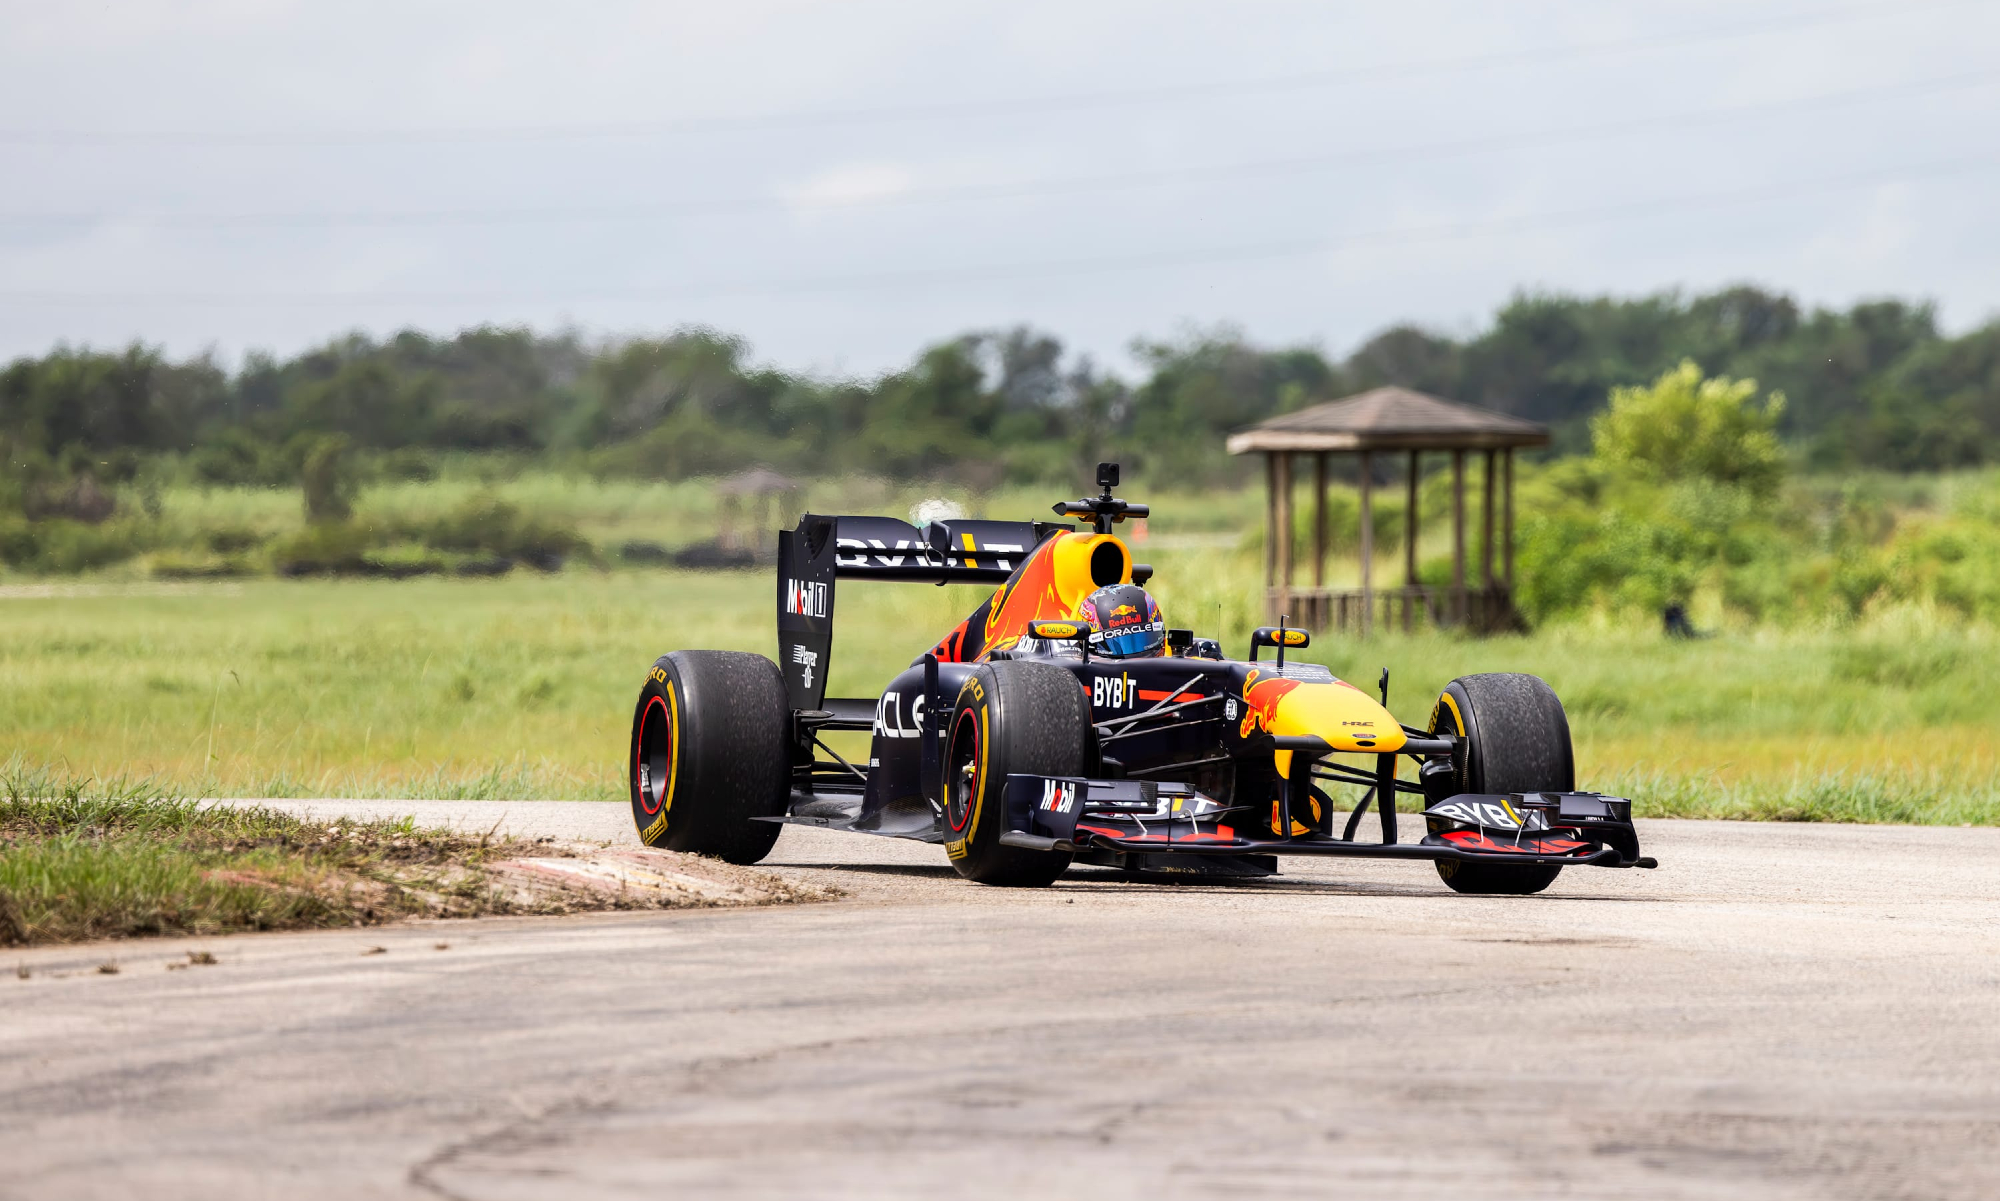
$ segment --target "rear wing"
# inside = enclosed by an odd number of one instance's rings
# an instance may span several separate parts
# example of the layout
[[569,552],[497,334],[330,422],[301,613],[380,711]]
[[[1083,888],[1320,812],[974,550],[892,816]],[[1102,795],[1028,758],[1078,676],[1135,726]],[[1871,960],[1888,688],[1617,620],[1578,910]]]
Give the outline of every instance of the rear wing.
[[1005,583],[1041,542],[1054,534],[1073,531],[1071,524],[1030,521],[954,520],[931,522],[921,528],[893,517],[804,515],[795,530],[780,531],[777,574],[777,617],[779,662],[792,710],[820,710],[824,703],[831,642],[836,580],[851,578],[935,583]]

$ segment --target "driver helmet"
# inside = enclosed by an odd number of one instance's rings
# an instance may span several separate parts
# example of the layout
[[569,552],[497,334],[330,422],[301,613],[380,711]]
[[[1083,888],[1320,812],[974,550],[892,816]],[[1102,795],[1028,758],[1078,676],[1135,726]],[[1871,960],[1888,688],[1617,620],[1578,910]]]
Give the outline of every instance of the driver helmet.
[[1144,589],[1134,584],[1120,584],[1097,589],[1080,604],[1076,619],[1091,628],[1088,641],[1092,653],[1106,658],[1121,659],[1158,657],[1164,654],[1166,642],[1166,626],[1160,606]]

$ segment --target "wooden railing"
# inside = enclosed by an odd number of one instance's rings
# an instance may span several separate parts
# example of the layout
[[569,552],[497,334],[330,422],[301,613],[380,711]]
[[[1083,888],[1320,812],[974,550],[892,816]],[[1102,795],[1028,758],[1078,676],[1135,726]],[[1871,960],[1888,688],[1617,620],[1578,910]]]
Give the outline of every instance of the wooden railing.
[[1369,590],[1300,587],[1267,589],[1267,619],[1274,622],[1283,614],[1291,624],[1315,631],[1332,630],[1357,634],[1398,629],[1408,632],[1421,628],[1463,628],[1476,633],[1497,633],[1526,629],[1513,604],[1509,590],[1500,585],[1489,589],[1416,587]]

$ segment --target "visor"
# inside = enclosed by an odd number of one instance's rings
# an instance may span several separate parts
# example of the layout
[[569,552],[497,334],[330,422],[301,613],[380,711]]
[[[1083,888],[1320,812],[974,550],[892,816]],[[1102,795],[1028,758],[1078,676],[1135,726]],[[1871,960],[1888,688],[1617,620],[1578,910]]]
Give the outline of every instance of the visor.
[[1098,632],[1091,635],[1090,642],[1094,652],[1108,658],[1134,657],[1155,652],[1165,644],[1165,627],[1163,621],[1127,627],[1115,633]]

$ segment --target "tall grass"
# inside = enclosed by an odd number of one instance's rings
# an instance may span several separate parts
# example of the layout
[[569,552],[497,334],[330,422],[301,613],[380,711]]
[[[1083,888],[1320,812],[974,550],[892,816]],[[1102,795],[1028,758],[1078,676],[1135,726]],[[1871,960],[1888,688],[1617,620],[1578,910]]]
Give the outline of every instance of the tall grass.
[[[772,652],[774,595],[768,573],[570,572],[497,581],[249,581],[146,590],[0,596],[0,761],[17,774],[38,770],[162,781],[177,795],[622,799],[631,704],[653,657],[681,646]],[[1484,641],[1437,633],[1384,633],[1366,642],[1326,634],[1305,654],[1368,686],[1389,666],[1392,706],[1406,722],[1425,723],[1433,698],[1453,676],[1486,670],[1539,673],[1565,700],[1577,741],[1581,784],[1629,792],[1645,814],[1840,817],[1847,820],[1996,821],[1991,781],[2000,777],[2000,728],[1978,703],[2000,636],[1933,610],[1907,606],[1817,630],[1730,630],[1697,642],[1665,641],[1653,625],[1605,620]],[[842,583],[829,684],[833,695],[871,696],[980,601],[980,588]],[[1258,620],[1256,564],[1242,551],[1160,549],[1155,586],[1171,619],[1242,653],[1248,628]]]

